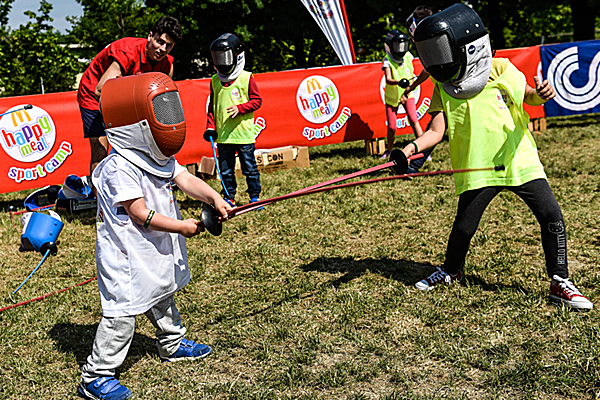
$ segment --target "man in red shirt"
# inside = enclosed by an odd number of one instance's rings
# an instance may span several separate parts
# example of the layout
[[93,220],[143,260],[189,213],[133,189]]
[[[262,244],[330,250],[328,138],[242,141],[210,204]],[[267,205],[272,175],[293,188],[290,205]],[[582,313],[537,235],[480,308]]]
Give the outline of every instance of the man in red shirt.
[[124,38],[111,43],[94,58],[84,73],[79,86],[77,98],[81,113],[84,130],[84,137],[89,138],[91,151],[90,174],[102,159],[106,157],[108,149],[108,141],[104,130],[104,126],[98,103],[103,85],[107,80],[120,76],[126,76],[149,72],[163,72],[173,78],[173,58],[169,54],[175,44],[182,39],[181,27],[177,19],[170,17],[161,17],[149,33],[148,38]]

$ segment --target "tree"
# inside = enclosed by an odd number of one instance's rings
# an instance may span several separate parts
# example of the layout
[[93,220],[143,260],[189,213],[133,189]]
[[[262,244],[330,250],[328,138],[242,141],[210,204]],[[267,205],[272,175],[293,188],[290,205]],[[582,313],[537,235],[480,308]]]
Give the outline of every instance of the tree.
[[[264,72],[341,64],[331,46],[310,14],[299,0],[124,0],[117,2],[106,0],[76,0],[84,6],[84,17],[72,19],[71,39],[92,49],[89,59],[111,42],[125,36],[145,36],[159,16],[170,15],[181,21],[184,35],[182,41],[174,47],[172,54],[175,58],[175,80],[208,77],[214,73],[209,48],[212,41],[225,32],[236,33],[245,45],[247,69],[257,72]],[[557,0],[471,0],[471,5],[478,12],[489,31],[493,48],[498,49],[536,45],[548,37],[580,29],[578,19],[571,17],[571,10],[575,15],[584,6],[593,21],[598,21],[597,14],[599,0],[571,0],[571,6]],[[423,4],[423,0],[345,0],[346,8],[358,62],[379,61],[383,56],[383,40],[388,30],[396,28],[406,32],[405,21],[416,6]],[[439,0],[428,4],[437,12],[453,4],[457,0]],[[569,40],[570,36],[559,36],[563,40]]]
[[83,17],[67,17],[73,26],[69,33],[68,37],[71,43],[78,43],[84,45],[87,50],[83,53],[87,59],[91,59],[106,46],[116,40],[126,37],[146,37],[161,15],[155,8],[147,7],[143,0],[77,0],[83,7]]
[[231,32],[239,36],[245,46],[246,61],[247,69],[257,72],[262,72],[336,64],[335,54],[324,38],[322,33],[313,19],[299,0],[207,0],[200,3],[189,0],[175,2],[163,0],[146,0],[147,4],[179,19],[185,29],[183,40],[176,45],[172,53],[175,58],[175,74],[177,79],[208,77],[214,73],[209,49],[211,42],[224,33]]
[[595,39],[596,21],[598,17],[600,9],[600,0],[570,0],[572,12],[572,20],[577,22],[573,24],[574,29],[573,32],[573,41],[590,40]]
[[53,7],[45,0],[40,0],[39,15],[29,10],[25,13],[32,21],[14,31],[5,31],[0,44],[0,86],[3,90],[1,96],[12,96],[41,93],[43,84],[45,92],[59,92],[73,90],[77,73],[83,68],[77,59],[61,41],[61,36],[49,25],[53,21],[49,14]]

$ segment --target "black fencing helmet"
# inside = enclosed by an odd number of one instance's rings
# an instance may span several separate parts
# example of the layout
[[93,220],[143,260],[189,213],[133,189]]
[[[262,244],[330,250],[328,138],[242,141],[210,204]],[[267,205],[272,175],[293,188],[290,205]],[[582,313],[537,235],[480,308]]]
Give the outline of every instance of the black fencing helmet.
[[409,48],[409,39],[407,35],[395,29],[394,29],[386,35],[385,42],[388,46],[391,53],[394,58],[398,59],[402,59]]
[[407,18],[406,22],[406,26],[408,33],[411,38],[414,38],[414,32],[417,26],[423,18],[416,17],[412,12],[408,18]]
[[237,36],[231,33],[227,33],[222,35],[211,43],[210,49],[213,62],[217,70],[223,75],[229,75],[236,67],[239,54],[243,52],[243,45]]
[[459,3],[449,7],[438,13],[425,18],[420,21],[414,32],[414,41],[422,63],[424,67],[437,82],[449,82],[462,79],[465,73],[467,64],[467,45],[488,34],[478,14],[468,6]]

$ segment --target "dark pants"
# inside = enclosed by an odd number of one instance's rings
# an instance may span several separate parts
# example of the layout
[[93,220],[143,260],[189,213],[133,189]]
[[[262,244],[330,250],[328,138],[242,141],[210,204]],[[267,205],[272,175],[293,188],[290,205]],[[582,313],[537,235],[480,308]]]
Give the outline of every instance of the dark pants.
[[260,175],[257,166],[254,154],[255,149],[255,145],[253,144],[218,144],[219,162],[223,183],[229,195],[228,197],[224,190],[220,193],[233,200],[235,197],[237,185],[235,175],[235,155],[238,154],[242,172],[246,179],[248,188],[247,192],[251,198],[259,197],[261,192]]
[[537,179],[516,187],[487,187],[465,192],[460,195],[457,213],[450,236],[447,248],[446,257],[443,270],[448,273],[454,275],[462,271],[471,240],[477,229],[484,211],[492,200],[504,189],[510,190],[522,198],[534,214],[541,228],[541,236],[548,276],[558,275],[563,278],[568,278],[566,229],[560,207],[549,186],[545,179]]

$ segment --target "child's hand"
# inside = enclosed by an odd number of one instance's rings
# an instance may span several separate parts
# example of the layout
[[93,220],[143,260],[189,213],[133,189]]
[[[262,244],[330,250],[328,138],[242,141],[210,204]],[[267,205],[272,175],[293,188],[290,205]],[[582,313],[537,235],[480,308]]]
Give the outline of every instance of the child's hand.
[[181,221],[181,228],[179,233],[186,238],[190,238],[197,235],[204,230],[199,224],[198,220],[191,218]]
[[224,221],[228,219],[228,212],[233,209],[232,208],[229,203],[227,203],[224,199],[219,196],[220,197],[216,198],[214,204],[214,208],[222,215],[219,219],[220,222]]
[[230,118],[234,118],[239,114],[239,110],[237,106],[235,105],[228,107],[227,110],[226,110],[230,117]]
[[553,88],[549,83],[548,80],[544,80],[540,83],[538,76],[534,76],[535,87],[537,95],[543,100],[549,100],[555,97],[555,92]]

